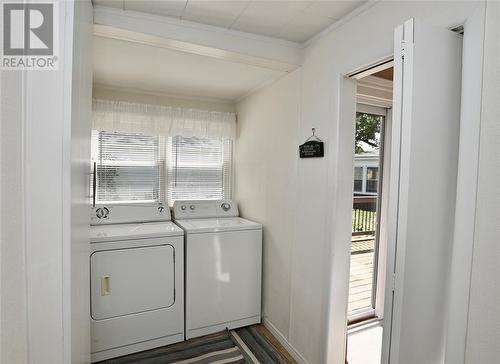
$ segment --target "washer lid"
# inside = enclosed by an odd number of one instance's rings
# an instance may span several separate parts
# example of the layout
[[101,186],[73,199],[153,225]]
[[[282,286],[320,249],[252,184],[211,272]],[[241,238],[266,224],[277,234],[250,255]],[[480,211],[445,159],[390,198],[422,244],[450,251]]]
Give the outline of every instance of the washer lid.
[[239,217],[230,217],[228,218],[220,218],[198,219],[194,219],[176,220],[176,223],[184,229],[188,233],[196,233],[215,232],[232,231],[247,230],[262,229],[262,225]]
[[173,223],[171,222],[149,222],[151,223],[119,224],[101,225],[91,226],[90,233],[90,242],[102,242],[123,240],[140,239],[159,237],[179,236],[183,236],[183,230]]

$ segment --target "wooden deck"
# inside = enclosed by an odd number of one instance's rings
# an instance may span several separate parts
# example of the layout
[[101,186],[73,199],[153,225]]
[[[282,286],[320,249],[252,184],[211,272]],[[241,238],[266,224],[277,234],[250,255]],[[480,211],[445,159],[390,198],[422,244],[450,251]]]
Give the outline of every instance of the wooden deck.
[[348,313],[349,316],[372,308],[372,287],[373,277],[374,255],[374,240],[372,240],[358,241],[353,240],[351,247],[351,262],[349,288]]

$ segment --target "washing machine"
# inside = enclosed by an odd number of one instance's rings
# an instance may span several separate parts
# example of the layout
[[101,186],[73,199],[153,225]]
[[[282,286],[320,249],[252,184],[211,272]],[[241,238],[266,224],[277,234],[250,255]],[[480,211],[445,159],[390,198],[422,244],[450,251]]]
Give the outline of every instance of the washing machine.
[[260,323],[261,319],[261,280],[262,258],[262,225],[239,217],[237,204],[231,201],[175,201],[173,209],[174,221],[185,231],[185,330],[187,339],[229,329]]
[[112,206],[95,206],[91,212],[90,296],[91,336],[91,360],[94,362],[174,343],[184,340],[184,267],[183,230],[170,221],[170,210],[163,206],[116,205]]

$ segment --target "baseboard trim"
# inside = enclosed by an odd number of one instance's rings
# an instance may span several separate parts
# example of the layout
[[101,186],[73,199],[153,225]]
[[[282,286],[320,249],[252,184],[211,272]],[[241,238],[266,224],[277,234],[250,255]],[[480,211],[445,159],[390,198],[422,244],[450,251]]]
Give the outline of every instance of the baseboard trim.
[[265,316],[262,320],[262,322],[264,325],[290,354],[299,364],[309,364],[309,362],[293,347],[283,335]]

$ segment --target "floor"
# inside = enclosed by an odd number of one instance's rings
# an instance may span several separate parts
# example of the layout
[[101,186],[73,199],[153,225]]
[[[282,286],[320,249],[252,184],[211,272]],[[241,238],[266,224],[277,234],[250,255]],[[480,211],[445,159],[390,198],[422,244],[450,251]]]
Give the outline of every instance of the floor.
[[382,337],[382,333],[383,329],[379,322],[378,322],[365,328],[360,328],[350,331],[348,335],[348,345],[347,360],[348,364],[380,364],[381,357]]
[[371,309],[372,305],[372,288],[374,260],[374,238],[368,239],[361,237],[359,238],[354,238],[351,247],[351,262],[349,286],[348,315],[352,315],[363,310]]
[[296,362],[286,350],[264,325],[253,325],[233,330],[221,332],[154,349],[103,361],[95,364],[166,364],[170,363],[183,364],[199,364],[216,363],[239,364],[296,364]]
[[[372,294],[374,267],[374,240],[372,236],[359,236],[353,238],[351,249],[351,262],[349,288],[348,315],[352,316],[372,309]],[[361,325],[353,325],[357,328],[350,328],[348,333],[347,360],[348,364],[380,364],[382,341],[382,327],[379,321],[370,321]]]

